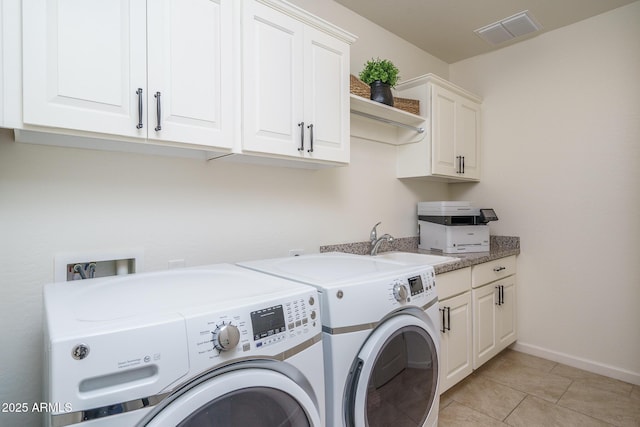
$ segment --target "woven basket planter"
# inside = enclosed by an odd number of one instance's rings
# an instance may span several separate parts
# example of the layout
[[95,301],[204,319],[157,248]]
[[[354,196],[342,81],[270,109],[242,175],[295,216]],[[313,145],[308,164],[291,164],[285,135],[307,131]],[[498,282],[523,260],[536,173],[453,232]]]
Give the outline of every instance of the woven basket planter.
[[[367,99],[370,99],[371,91],[370,86],[363,82],[354,75],[350,75],[350,93],[360,96]],[[419,100],[396,97],[394,97],[394,107],[404,111],[419,115],[420,111]]]

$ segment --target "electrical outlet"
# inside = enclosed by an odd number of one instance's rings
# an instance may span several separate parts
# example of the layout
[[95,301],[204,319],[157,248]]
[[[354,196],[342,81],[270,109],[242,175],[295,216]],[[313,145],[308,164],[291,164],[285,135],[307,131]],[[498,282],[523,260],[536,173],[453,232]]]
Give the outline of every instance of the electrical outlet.
[[289,250],[289,256],[299,256],[304,254],[304,249],[293,249]]

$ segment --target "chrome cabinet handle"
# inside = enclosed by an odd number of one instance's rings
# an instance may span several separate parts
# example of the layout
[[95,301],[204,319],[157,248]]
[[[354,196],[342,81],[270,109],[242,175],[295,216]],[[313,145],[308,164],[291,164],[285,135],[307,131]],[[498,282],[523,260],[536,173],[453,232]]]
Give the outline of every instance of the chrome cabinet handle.
[[142,98],[143,90],[142,88],[138,88],[136,92],[138,96],[138,113],[139,119],[136,128],[139,129],[143,128],[143,117],[142,119],[143,111],[143,102]]
[[157,102],[157,125],[155,128],[155,132],[160,131],[162,130],[161,123],[161,92],[155,92],[157,93],[153,96],[156,98]]
[[299,152],[302,152],[304,149],[304,122],[297,123],[301,130],[300,135],[300,145],[298,149]]
[[314,149],[313,147],[314,145],[314,136],[313,132],[314,126],[315,125],[311,124],[306,127],[310,130],[310,149],[306,150],[308,151],[306,152],[313,153]]

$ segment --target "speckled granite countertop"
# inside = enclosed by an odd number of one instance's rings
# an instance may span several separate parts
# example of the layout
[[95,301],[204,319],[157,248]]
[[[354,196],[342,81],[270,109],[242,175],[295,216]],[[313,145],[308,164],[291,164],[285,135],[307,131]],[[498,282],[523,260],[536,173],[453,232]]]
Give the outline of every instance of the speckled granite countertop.
[[[485,252],[458,254],[444,254],[440,252],[418,249],[418,237],[400,238],[395,239],[390,243],[386,242],[381,245],[379,253],[391,251],[395,251],[441,255],[459,258],[459,262],[446,263],[434,266],[436,274],[444,273],[514,255],[520,254],[520,238],[509,236],[490,236],[490,252]],[[341,252],[366,255],[371,251],[370,241],[353,243],[321,246],[319,252]]]

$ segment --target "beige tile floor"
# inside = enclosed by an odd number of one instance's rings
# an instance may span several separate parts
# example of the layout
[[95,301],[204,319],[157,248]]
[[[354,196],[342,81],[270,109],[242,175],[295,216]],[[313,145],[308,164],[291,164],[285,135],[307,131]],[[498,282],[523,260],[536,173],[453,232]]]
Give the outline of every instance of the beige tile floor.
[[507,349],[441,396],[438,427],[491,426],[556,426],[560,427],[623,426],[640,426],[640,386],[627,383],[512,350]]

